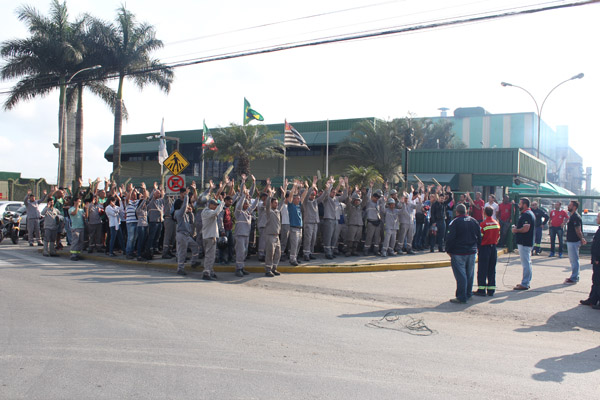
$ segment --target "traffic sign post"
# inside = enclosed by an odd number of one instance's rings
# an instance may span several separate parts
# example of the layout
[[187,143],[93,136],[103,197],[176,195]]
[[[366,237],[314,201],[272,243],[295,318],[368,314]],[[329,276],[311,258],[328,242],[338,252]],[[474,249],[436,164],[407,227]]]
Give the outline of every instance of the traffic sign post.
[[177,195],[180,193],[180,189],[186,187],[185,175],[168,175],[166,181],[166,195]]
[[178,175],[185,170],[190,163],[187,161],[179,151],[174,151],[162,164],[174,175]]

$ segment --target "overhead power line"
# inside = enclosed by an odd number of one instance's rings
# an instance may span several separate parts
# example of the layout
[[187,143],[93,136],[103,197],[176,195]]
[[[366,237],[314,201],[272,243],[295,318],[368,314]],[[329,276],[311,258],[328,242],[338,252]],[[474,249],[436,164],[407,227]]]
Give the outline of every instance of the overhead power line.
[[166,45],[170,45],[184,43],[228,34],[257,29],[299,21],[309,19],[342,13],[362,9],[375,7],[387,4],[395,3],[401,1],[407,1],[405,0],[390,0],[378,3],[359,6],[338,10],[331,11],[320,13],[284,20],[256,25],[218,33],[210,34],[193,38],[185,39],[167,43]]
[[[549,11],[577,7],[599,3],[600,0],[590,0],[586,1],[567,3],[516,11],[511,11],[475,16],[466,17],[449,20],[418,24],[385,30],[371,31],[346,35],[294,43],[276,45],[268,47],[237,52],[228,53],[183,61],[169,64],[164,67],[145,68],[129,71],[125,75],[135,75],[168,68],[176,68],[201,64],[205,63],[252,56],[308,47],[385,37],[402,34],[473,23],[477,23],[522,15],[534,14]],[[118,74],[111,74],[102,79],[109,79],[118,78]],[[37,87],[56,87],[55,82],[45,86],[41,84]],[[97,79],[88,79],[73,83],[87,82]],[[0,94],[9,94],[11,90],[0,92]]]

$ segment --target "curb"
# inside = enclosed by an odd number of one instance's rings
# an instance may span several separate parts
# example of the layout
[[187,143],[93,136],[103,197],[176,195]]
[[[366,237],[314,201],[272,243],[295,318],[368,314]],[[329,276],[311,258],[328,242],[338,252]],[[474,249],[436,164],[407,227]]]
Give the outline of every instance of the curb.
[[[277,269],[283,273],[304,273],[308,274],[319,273],[345,273],[368,272],[377,272],[407,270],[438,268],[448,267],[452,264],[449,259],[444,261],[433,261],[417,263],[381,264],[351,264],[353,265],[330,264],[323,266],[289,266],[279,265]],[[86,260],[111,262],[124,265],[139,266],[171,270],[175,271],[178,264],[162,262],[154,262],[131,260],[119,258],[112,258],[83,254],[81,259]],[[217,272],[235,272],[235,266],[226,266],[214,264],[214,270]],[[263,266],[250,265],[244,268],[253,273],[264,273],[265,270]],[[498,251],[498,255],[506,254],[508,249],[502,249]],[[191,270],[189,266],[185,266],[187,271]],[[203,267],[199,267],[197,271],[201,271]],[[42,252],[41,248],[38,252]]]

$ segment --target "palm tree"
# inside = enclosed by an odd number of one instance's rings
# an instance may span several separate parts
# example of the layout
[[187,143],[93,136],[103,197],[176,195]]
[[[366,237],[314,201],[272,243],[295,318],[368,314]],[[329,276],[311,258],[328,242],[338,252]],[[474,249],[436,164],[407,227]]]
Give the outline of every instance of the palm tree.
[[[68,144],[67,138],[66,121],[63,126],[64,105],[72,110],[77,103],[76,139],[75,158],[75,182],[82,176],[83,128],[83,116],[82,89],[84,85],[95,94],[99,96],[113,109],[116,101],[116,92],[105,85],[102,81],[98,71],[88,71],[77,74],[77,79],[72,82],[67,82],[78,71],[99,64],[92,56],[90,49],[94,49],[92,39],[96,37],[87,29],[89,17],[80,18],[74,23],[69,22],[66,4],[55,0],[51,4],[50,17],[41,16],[35,8],[24,6],[17,10],[18,18],[25,22],[31,34],[29,38],[4,42],[0,50],[0,55],[8,60],[1,72],[1,79],[22,78],[13,88],[3,107],[8,110],[13,108],[20,102],[46,95],[56,88],[60,88],[59,117],[59,139],[60,147],[59,186],[66,186],[66,179]],[[60,138],[60,132],[64,132],[65,138]]]
[[[100,77],[95,80],[86,82],[82,80],[70,86],[67,90],[67,107],[70,112],[76,107],[75,114],[76,114],[75,135],[75,153],[74,162],[75,164],[74,179],[77,183],[81,177],[82,179],[83,159],[83,89],[86,88],[94,94],[102,99],[110,108],[113,115],[117,102],[117,95],[116,91],[109,87],[102,81],[103,77]],[[123,118],[128,120],[128,113],[124,104],[122,105],[123,114]]]
[[[26,24],[31,36],[26,39],[17,39],[4,42],[0,50],[0,55],[8,60],[2,69],[1,76],[2,80],[21,78],[19,82],[15,85],[4,105],[4,109],[11,109],[20,101],[47,94],[56,87],[60,87],[59,118],[59,132],[65,132],[63,120],[67,78],[72,71],[76,71],[83,58],[84,49],[80,39],[84,24],[83,19],[71,24],[68,20],[68,14],[65,2],[61,3],[57,0],[52,0],[49,17],[43,16],[34,8],[30,6],[23,6],[17,9],[17,17]],[[59,177],[64,178],[66,170],[66,163],[67,141],[59,134],[61,161],[59,168]],[[58,183],[64,185],[64,181]]]
[[355,125],[351,134],[339,144],[334,153],[335,158],[350,162],[359,166],[372,167],[380,173],[385,180],[391,181],[398,175],[402,162],[402,154],[404,149],[403,136],[396,121],[387,121],[377,120],[373,122],[367,120],[363,120]]
[[228,128],[217,130],[214,135],[215,145],[219,150],[215,153],[215,157],[231,162],[237,159],[237,172],[239,175],[244,174],[248,175],[250,172],[250,162],[256,159],[273,158],[283,158],[283,144],[277,137],[279,133],[270,131],[263,125],[249,125],[243,126],[232,124]]
[[381,175],[375,168],[371,166],[367,167],[362,166],[350,165],[346,171],[348,178],[350,184],[359,186],[361,188],[368,187],[371,182],[378,184],[383,183],[383,179]]
[[126,77],[130,77],[141,90],[148,84],[155,84],[166,93],[169,92],[174,74],[171,68],[163,64],[159,60],[151,58],[152,52],[163,47],[162,41],[156,39],[155,28],[149,24],[137,22],[134,15],[122,5],[118,10],[115,24],[107,25],[98,27],[98,33],[102,33],[98,40],[103,46],[101,51],[104,52],[102,64],[106,71],[115,73],[118,77],[117,99],[115,107],[113,158],[113,179],[120,183],[121,155],[121,143],[123,112],[123,84]]

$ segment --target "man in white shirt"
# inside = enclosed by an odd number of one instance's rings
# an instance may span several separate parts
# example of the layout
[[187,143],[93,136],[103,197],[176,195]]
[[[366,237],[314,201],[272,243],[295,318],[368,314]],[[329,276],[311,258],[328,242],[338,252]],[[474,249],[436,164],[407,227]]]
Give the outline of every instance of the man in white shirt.
[[497,214],[499,207],[496,201],[496,199],[495,195],[491,194],[488,197],[488,201],[485,205],[484,208],[485,210],[485,207],[491,207],[493,210],[493,214],[492,218],[498,221]]

